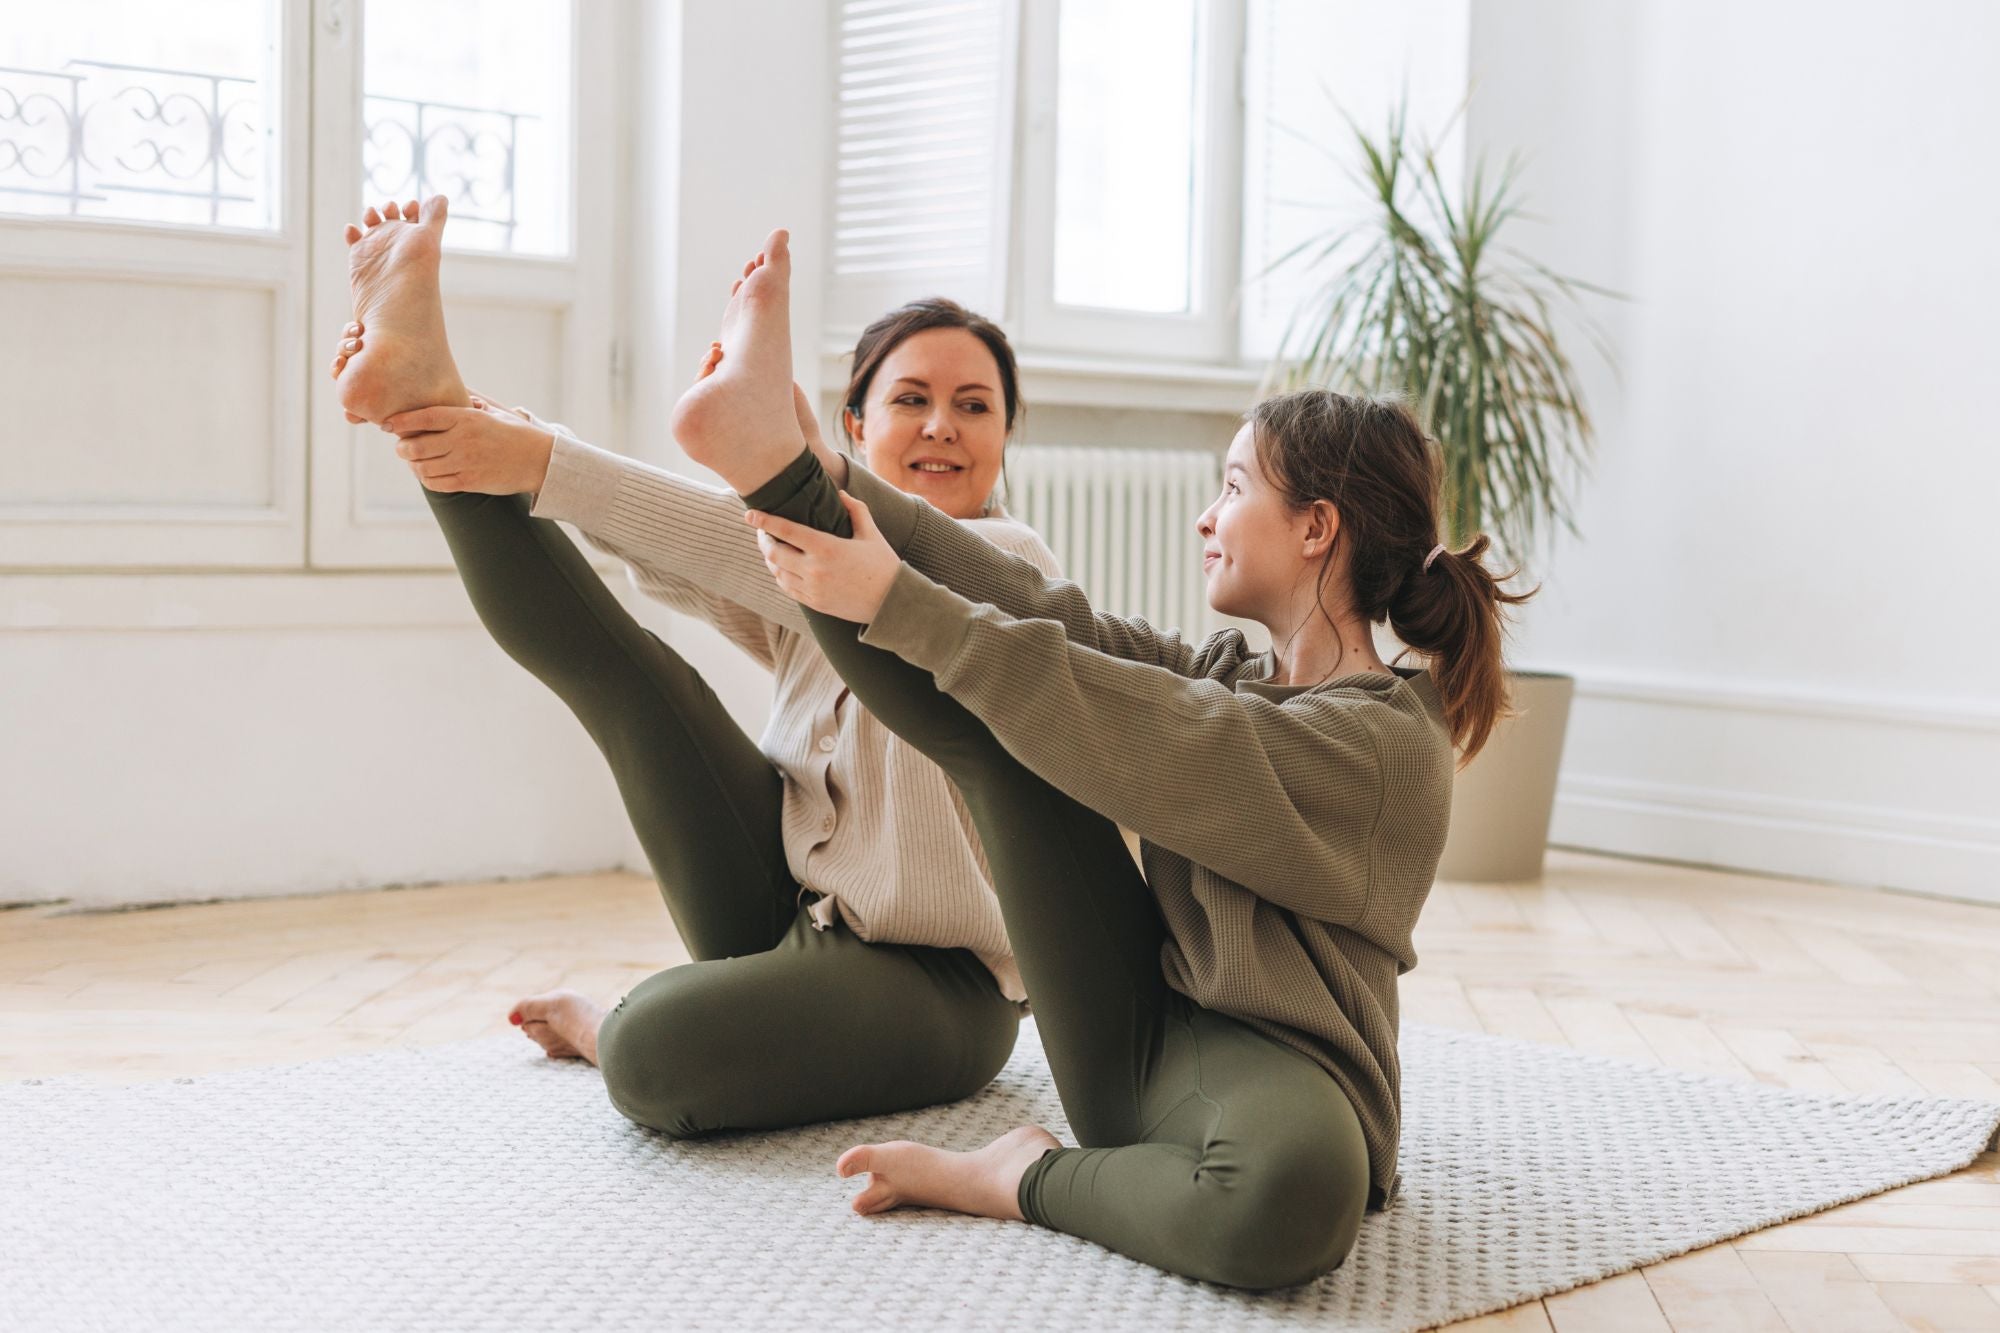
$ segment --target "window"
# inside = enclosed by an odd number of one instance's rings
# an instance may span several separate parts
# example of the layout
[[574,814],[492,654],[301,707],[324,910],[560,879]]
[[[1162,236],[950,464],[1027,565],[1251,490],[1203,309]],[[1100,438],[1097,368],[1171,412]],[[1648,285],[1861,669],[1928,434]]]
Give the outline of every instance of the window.
[[9,22],[0,29],[0,211],[15,214],[157,222],[270,231],[280,224],[278,186],[285,142],[279,48],[282,14],[277,0],[220,0],[183,9],[162,22],[156,0],[95,0],[91,4],[36,5],[33,23]]
[[857,331],[890,307],[940,293],[997,318],[1003,299],[1012,143],[1014,8],[1010,0],[971,0],[942,7],[928,0],[842,0],[837,6],[833,96],[831,234],[826,321],[837,330]]
[[1138,355],[1220,361],[1233,351],[1231,302],[1237,269],[1238,64],[1243,0],[972,0],[946,5],[914,0],[840,0],[835,80],[834,238],[827,307],[831,337],[849,336],[893,304],[924,295],[945,294],[1005,323],[1022,349]]
[[1057,306],[1177,314],[1189,311],[1194,296],[1197,146],[1204,87],[1200,67],[1201,37],[1194,0],[1068,0],[1059,7],[1054,135],[1053,300]]
[[[1296,300],[1309,285],[1325,280],[1311,253],[1293,254],[1303,242],[1374,213],[1372,195],[1343,166],[1358,171],[1360,164],[1353,131],[1341,114],[1343,109],[1374,139],[1382,137],[1390,107],[1406,97],[1410,131],[1441,132],[1467,94],[1470,0],[1403,0],[1395,5],[1328,5],[1315,0],[1249,0],[1245,85],[1245,172],[1240,348],[1245,359],[1264,360],[1275,354]],[[1460,131],[1440,144],[1439,163],[1444,180],[1456,180],[1462,171],[1464,134]]]
[[[1469,0],[1401,0],[1395,5],[1328,4],[1325,0],[977,0],[942,7],[913,0],[842,0],[836,246],[828,307],[831,338],[850,335],[891,304],[937,290],[1005,322],[1021,351],[1211,363],[1261,362],[1271,355],[1312,267],[1300,256],[1267,273],[1289,250],[1367,205],[1342,167],[1355,151],[1340,107],[1377,132],[1389,105],[1407,92],[1411,126],[1441,131],[1466,93]],[[864,162],[882,173],[864,211],[851,183]],[[1462,134],[1442,144],[1441,164],[1449,180],[1461,169]],[[853,129],[860,97],[867,103],[865,138]],[[947,197],[964,205],[951,219],[938,212]],[[1005,219],[997,243],[990,236],[994,215]],[[993,116],[1016,128],[1009,142]]]
[[1018,274],[1020,334],[1030,348],[1194,362],[1228,360],[1234,352],[1231,306],[1237,273],[1240,126],[1236,84],[1242,36],[1242,0],[1136,4],[1135,0],[1027,0],[1025,110]]
[[363,156],[364,188],[354,196],[358,205],[444,193],[453,199],[447,246],[506,253],[568,256],[570,182],[571,4],[539,0],[402,0],[371,9],[366,33]]
[[0,440],[0,565],[35,568],[448,566],[450,558],[418,486],[376,428],[347,424],[326,365],[351,308],[342,228],[372,203],[443,193],[452,200],[442,281],[454,356],[470,385],[524,402],[609,444],[614,426],[611,276],[618,6],[556,0],[236,0],[172,7],[150,0],[20,6],[33,20],[0,25],[0,311],[0,395],[9,405]]

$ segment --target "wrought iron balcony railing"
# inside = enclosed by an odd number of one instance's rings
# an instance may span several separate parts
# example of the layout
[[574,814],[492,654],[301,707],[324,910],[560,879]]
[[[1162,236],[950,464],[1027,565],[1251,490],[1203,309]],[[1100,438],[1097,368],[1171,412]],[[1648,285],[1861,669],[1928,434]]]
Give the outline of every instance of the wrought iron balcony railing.
[[[268,139],[256,78],[78,59],[56,71],[0,66],[0,208],[8,195],[60,200],[72,217],[119,194],[201,201],[211,225],[221,223],[225,206],[260,204],[258,153]],[[363,100],[363,175],[369,197],[405,199],[443,192],[455,206],[454,218],[496,227],[502,251],[512,250],[518,225],[517,178],[520,124],[537,117],[525,112],[372,94]]]

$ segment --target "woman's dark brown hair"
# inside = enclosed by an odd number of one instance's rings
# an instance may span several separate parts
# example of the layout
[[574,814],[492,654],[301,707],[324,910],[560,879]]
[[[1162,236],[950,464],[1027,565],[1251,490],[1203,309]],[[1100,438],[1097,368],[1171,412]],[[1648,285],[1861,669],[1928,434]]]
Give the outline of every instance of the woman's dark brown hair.
[[1404,645],[1428,657],[1452,741],[1468,764],[1488,740],[1494,724],[1510,716],[1503,653],[1503,605],[1524,603],[1541,589],[1511,594],[1499,586],[1521,572],[1493,575],[1482,561],[1491,540],[1482,532],[1461,552],[1442,551],[1425,572],[1424,561],[1439,537],[1443,455],[1406,405],[1393,399],[1352,396],[1314,388],[1267,399],[1249,413],[1258,464],[1295,511],[1325,498],[1339,514],[1339,532],[1322,565],[1315,600],[1329,622],[1324,589],[1341,541],[1348,545],[1351,608],[1372,624],[1386,621]]
[[[842,400],[845,410],[840,414],[839,429],[851,452],[853,439],[848,427],[848,412],[861,419],[869,388],[883,361],[895,348],[915,334],[933,329],[963,329],[982,340],[998,365],[1004,409],[1003,422],[1010,437],[1023,406],[1019,398],[1017,361],[1006,335],[995,323],[947,298],[935,297],[910,302],[878,318],[863,331],[851,354],[850,381]],[[1006,489],[1004,450],[1002,462],[1002,491]]]

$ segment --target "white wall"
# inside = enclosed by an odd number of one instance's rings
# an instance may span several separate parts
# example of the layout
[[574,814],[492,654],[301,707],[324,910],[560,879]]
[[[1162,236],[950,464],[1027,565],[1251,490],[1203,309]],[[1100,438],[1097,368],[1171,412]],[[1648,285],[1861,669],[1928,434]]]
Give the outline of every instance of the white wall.
[[1607,311],[1625,363],[1623,388],[1580,354],[1601,431],[1599,463],[1578,508],[1582,538],[1559,544],[1517,639],[1517,663],[1572,671],[1580,678],[1553,837],[1571,845],[2000,900],[2000,625],[1985,569],[2000,463],[1990,396],[2000,255],[1983,236],[2000,203],[1992,140],[2000,119],[2000,10],[1980,3],[1864,4],[1516,0],[1473,9],[1474,144],[1534,153],[1525,180],[1529,211],[1550,221],[1520,227],[1515,240],[1557,269],[1632,293],[1637,301]]
[[83,905],[244,897],[469,878],[510,878],[601,869],[619,863],[624,828],[616,792],[592,742],[559,701],[500,651],[479,624],[454,576],[78,576],[7,578],[0,599],[12,622],[0,632],[0,903],[67,899]]

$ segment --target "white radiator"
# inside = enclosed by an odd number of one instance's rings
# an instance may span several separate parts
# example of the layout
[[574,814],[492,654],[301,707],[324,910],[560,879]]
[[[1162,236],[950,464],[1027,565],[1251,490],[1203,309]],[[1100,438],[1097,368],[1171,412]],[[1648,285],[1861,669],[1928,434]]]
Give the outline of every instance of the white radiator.
[[1220,490],[1221,456],[1204,450],[1012,445],[1005,452],[1009,488],[1002,496],[1009,513],[1037,529],[1061,563],[1066,577],[1081,585],[1095,609],[1140,617],[1159,628],[1177,628],[1193,643],[1224,622],[1208,609],[1201,560],[1203,541],[1195,528],[1196,519],[1213,502]]

